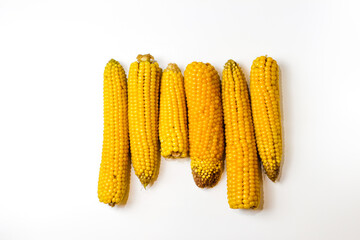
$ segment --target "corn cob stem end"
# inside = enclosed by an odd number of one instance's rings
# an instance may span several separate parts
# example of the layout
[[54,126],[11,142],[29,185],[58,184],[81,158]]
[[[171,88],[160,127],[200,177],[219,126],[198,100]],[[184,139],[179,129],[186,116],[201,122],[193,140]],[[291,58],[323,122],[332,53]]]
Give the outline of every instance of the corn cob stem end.
[[150,62],[154,62],[154,57],[152,55],[148,54],[143,54],[145,55],[139,54],[137,57],[137,61],[140,62],[146,62],[146,61]]
[[173,158],[177,158],[181,156],[181,153],[177,152],[172,152],[171,157]]
[[210,188],[215,186],[218,182],[220,178],[222,172],[221,170],[211,173],[208,178],[205,178],[193,170],[192,169],[193,178],[196,184],[199,188]]
[[271,171],[267,170],[269,171],[265,171],[268,177],[272,182],[276,182],[277,178],[278,180],[279,171]]
[[166,69],[164,70],[166,71],[181,72],[179,68],[176,63],[169,63]]

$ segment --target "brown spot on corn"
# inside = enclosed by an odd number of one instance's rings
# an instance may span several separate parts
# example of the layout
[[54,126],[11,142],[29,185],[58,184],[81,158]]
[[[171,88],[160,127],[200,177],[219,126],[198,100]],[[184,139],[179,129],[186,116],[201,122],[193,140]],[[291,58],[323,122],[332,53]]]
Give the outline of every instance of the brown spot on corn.
[[209,63],[193,62],[186,67],[185,74],[185,88],[188,111],[189,131],[190,156],[191,160],[191,168],[196,185],[200,187],[213,187],[219,181],[223,168],[224,140],[223,121],[220,86],[220,79],[218,74],[214,67]]

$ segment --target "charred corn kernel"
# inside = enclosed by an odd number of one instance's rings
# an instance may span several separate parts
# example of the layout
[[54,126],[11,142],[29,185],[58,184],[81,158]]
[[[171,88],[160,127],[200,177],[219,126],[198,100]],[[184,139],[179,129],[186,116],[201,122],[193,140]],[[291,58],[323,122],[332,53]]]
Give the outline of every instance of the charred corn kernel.
[[160,105],[160,114],[159,133],[161,145],[161,153],[163,157],[168,158],[188,157],[188,134],[187,125],[186,106],[184,84],[184,80],[181,72],[177,65],[171,62],[162,74],[161,82]]
[[260,179],[261,175],[260,166],[257,155],[256,145],[251,110],[249,93],[247,83],[244,75],[238,64],[230,59],[225,65],[222,76],[222,92],[226,145],[226,160],[227,182],[227,193],[229,206],[234,209],[243,208],[258,208],[260,200]]
[[252,110],[258,151],[264,168],[267,175],[274,183],[279,174],[280,165],[282,156],[281,120],[280,113],[279,72],[277,62],[270,57],[262,56],[254,60],[251,68],[250,81],[250,89],[252,105]]
[[185,90],[188,110],[189,132],[189,142],[192,173],[195,181],[198,187],[214,187],[220,178],[223,168],[224,140],[223,121],[220,86],[220,79],[218,74],[214,67],[209,63],[193,62],[186,67],[185,74]]
[[101,203],[102,202],[113,206],[124,201],[129,190],[130,178],[130,165],[129,146],[127,100],[127,87],[126,76],[123,68],[118,62],[112,59],[106,65],[104,73],[104,87],[103,91],[104,103],[104,125],[103,142],[102,157],[98,185],[98,197]]
[[130,143],[132,163],[136,174],[144,187],[146,187],[150,182],[154,181],[158,173],[160,161],[158,131],[159,101],[159,96],[161,72],[162,71],[158,64],[150,54],[138,55],[137,60],[139,60],[131,64],[129,73],[128,90],[129,118],[129,123]]

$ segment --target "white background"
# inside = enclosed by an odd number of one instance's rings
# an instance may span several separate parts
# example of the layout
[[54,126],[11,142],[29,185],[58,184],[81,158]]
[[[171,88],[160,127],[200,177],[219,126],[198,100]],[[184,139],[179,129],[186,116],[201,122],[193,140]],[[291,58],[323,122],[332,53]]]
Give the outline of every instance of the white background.
[[[359,187],[360,90],[359,67],[360,21],[359,8],[354,1],[186,1],[63,1],[49,3],[44,1],[2,1],[0,8],[0,239],[208,239],[359,239],[360,192]],[[132,170],[130,195],[126,206],[112,208],[97,201],[97,185],[102,143],[102,74],[108,59],[115,58],[127,69],[139,53],[151,53],[164,69],[169,62],[176,62],[183,71],[187,64],[195,60],[211,62],[220,73],[225,62],[231,58],[239,62],[248,77],[252,59],[267,54],[277,60],[281,69],[283,120],[285,149],[281,180],[274,184],[264,177],[264,205],[261,211],[230,210],[226,196],[226,172],[216,187],[204,190],[197,188],[192,179],[189,160],[171,161],[162,159],[159,178],[153,186],[144,191]]]

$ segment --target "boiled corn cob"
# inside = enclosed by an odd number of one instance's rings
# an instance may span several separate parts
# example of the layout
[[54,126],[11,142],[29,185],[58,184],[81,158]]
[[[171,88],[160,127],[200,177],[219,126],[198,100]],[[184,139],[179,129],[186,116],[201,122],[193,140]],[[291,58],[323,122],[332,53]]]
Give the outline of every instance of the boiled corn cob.
[[103,146],[98,185],[98,197],[101,203],[102,202],[113,206],[122,202],[125,200],[128,193],[130,181],[130,164],[129,147],[128,124],[127,101],[127,87],[126,76],[123,68],[118,62],[112,59],[106,65],[104,73],[104,87],[103,91],[104,103],[104,123]]
[[181,72],[177,65],[173,63],[170,63],[163,73],[161,79],[160,110],[159,134],[161,145],[161,153],[164,158],[180,158],[188,156],[188,134],[187,125],[186,106],[184,84],[184,80]]
[[185,88],[188,111],[189,131],[190,156],[191,160],[191,167],[194,180],[198,187],[214,187],[220,178],[223,168],[224,140],[223,121],[220,86],[220,79],[218,74],[214,67],[208,63],[194,62],[186,66],[185,75]]
[[258,160],[256,146],[253,123],[252,119],[249,93],[247,83],[244,75],[238,64],[230,59],[225,65],[222,77],[222,95],[225,127],[226,149],[227,192],[229,206],[234,209],[241,208],[257,208],[260,201],[260,178],[261,174],[259,161]]
[[254,60],[251,68],[250,81],[250,89],[252,105],[252,111],[253,115],[257,146],[260,157],[265,171],[268,177],[274,182],[278,178],[282,154],[281,122],[280,111],[279,74],[277,62],[270,57],[262,56]]
[[159,144],[158,134],[159,98],[159,92],[161,72],[162,71],[158,64],[150,54],[146,55],[138,55],[137,60],[139,60],[131,64],[129,73],[128,90],[129,118],[129,124],[130,142],[132,162],[135,172],[144,187],[145,187],[157,177],[160,163]]

